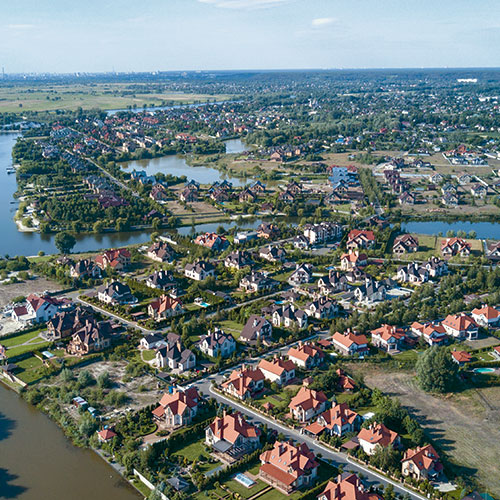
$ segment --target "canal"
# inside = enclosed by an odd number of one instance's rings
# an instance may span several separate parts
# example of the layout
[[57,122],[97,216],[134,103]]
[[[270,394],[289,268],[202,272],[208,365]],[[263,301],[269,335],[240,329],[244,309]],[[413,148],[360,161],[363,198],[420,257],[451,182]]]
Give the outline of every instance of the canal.
[[127,500],[137,500],[141,497],[116,471],[93,452],[75,447],[66,438],[60,428],[46,416],[28,404],[16,393],[0,384],[0,499],[35,500]]

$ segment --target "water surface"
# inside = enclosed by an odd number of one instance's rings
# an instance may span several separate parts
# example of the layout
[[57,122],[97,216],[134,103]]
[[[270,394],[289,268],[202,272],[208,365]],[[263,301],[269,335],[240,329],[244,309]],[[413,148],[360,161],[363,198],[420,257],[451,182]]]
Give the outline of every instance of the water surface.
[[46,416],[28,404],[14,392],[0,384],[0,499],[35,500],[139,500],[140,496],[117,472],[93,452],[75,447],[69,442],[57,425]]

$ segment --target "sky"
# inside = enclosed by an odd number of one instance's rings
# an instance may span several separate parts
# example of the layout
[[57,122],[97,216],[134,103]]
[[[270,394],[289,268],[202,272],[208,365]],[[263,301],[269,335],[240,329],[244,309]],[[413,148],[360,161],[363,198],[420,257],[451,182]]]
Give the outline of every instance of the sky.
[[58,73],[76,72],[268,69],[349,68],[500,67],[500,0],[49,0],[0,0],[0,65],[9,73],[53,72]]

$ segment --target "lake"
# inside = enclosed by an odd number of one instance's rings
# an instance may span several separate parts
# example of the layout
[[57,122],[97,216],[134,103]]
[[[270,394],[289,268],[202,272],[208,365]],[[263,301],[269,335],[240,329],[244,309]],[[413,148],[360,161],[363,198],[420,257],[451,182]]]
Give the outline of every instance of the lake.
[[458,221],[453,222],[437,221],[416,221],[414,222],[401,223],[402,230],[412,233],[435,235],[441,233],[445,236],[447,231],[452,230],[456,232],[462,230],[468,233],[471,231],[475,231],[479,239],[493,239],[500,240],[500,223],[494,222],[480,222]]
[[0,384],[0,499],[35,500],[68,500],[137,500],[142,497],[111,467],[93,452],[73,446],[64,435],[61,429],[45,415],[25,402],[19,395]]
[[[189,180],[193,180],[202,184],[211,184],[216,181],[220,181],[225,179],[231,182],[235,186],[244,186],[249,180],[231,177],[220,171],[214,168],[205,166],[197,166],[195,167],[188,165],[184,157],[177,155],[170,155],[157,158],[132,161],[124,163],[122,167],[125,171],[140,170],[145,170],[148,175],[154,175],[158,173],[169,174],[179,177],[185,175]],[[226,141],[226,150],[227,154],[233,154],[245,151],[245,146],[239,138]]]
[[[13,196],[17,189],[15,174],[8,174],[6,168],[12,165],[11,151],[19,134],[0,134],[0,229],[2,236],[2,242],[0,246],[0,255],[24,255],[29,256],[36,255],[40,251],[50,254],[58,253],[54,243],[54,235],[43,235],[37,232],[22,233],[18,230],[13,218],[18,207],[18,203]],[[76,235],[77,242],[73,250],[75,252],[96,251],[105,248],[143,243],[149,241],[151,231],[134,231],[130,232],[95,234],[82,234]],[[151,160],[144,160],[141,167],[151,172],[168,170],[175,175],[185,175],[200,182],[208,183],[225,178],[224,174],[213,168],[188,166],[183,159],[176,156],[170,156]],[[244,144],[238,139],[226,141],[227,153],[236,153],[245,149]],[[240,185],[241,180],[228,178],[236,185]],[[228,227],[232,227],[235,223],[231,222]],[[208,229],[197,229],[197,231],[204,231]],[[140,168],[137,164],[135,168]]]

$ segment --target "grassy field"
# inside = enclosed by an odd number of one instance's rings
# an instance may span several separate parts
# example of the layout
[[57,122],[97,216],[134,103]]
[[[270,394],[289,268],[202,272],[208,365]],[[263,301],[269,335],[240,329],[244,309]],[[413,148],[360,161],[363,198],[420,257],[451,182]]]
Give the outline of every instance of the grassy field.
[[132,90],[128,84],[84,84],[64,85],[48,84],[44,86],[27,86],[0,87],[0,112],[41,111],[68,110],[75,110],[80,107],[84,109],[98,108],[106,110],[126,108],[130,106],[139,108],[164,105],[171,102],[178,104],[188,104],[196,102],[217,101],[232,99],[230,95],[221,95],[215,96],[200,94],[186,94],[178,92],[150,92],[147,87],[141,88],[135,85]]
[[173,455],[180,456],[187,458],[191,462],[195,460],[202,460],[204,463],[199,463],[200,471],[204,473],[213,469],[217,467],[222,464],[219,462],[210,463],[207,461],[211,458],[209,454],[205,451],[205,446],[201,440],[190,443],[186,446],[180,450],[174,453]]
[[382,371],[380,367],[368,367],[364,365],[352,366],[363,372],[365,383],[371,387],[375,387],[392,396],[399,398],[401,402],[421,424],[429,437],[459,465],[457,472],[463,475],[475,476],[481,484],[490,489],[491,494],[500,496],[500,483],[498,479],[498,459],[500,452],[500,386],[495,386],[465,391],[445,396],[435,396],[421,391],[417,385],[412,373]]

